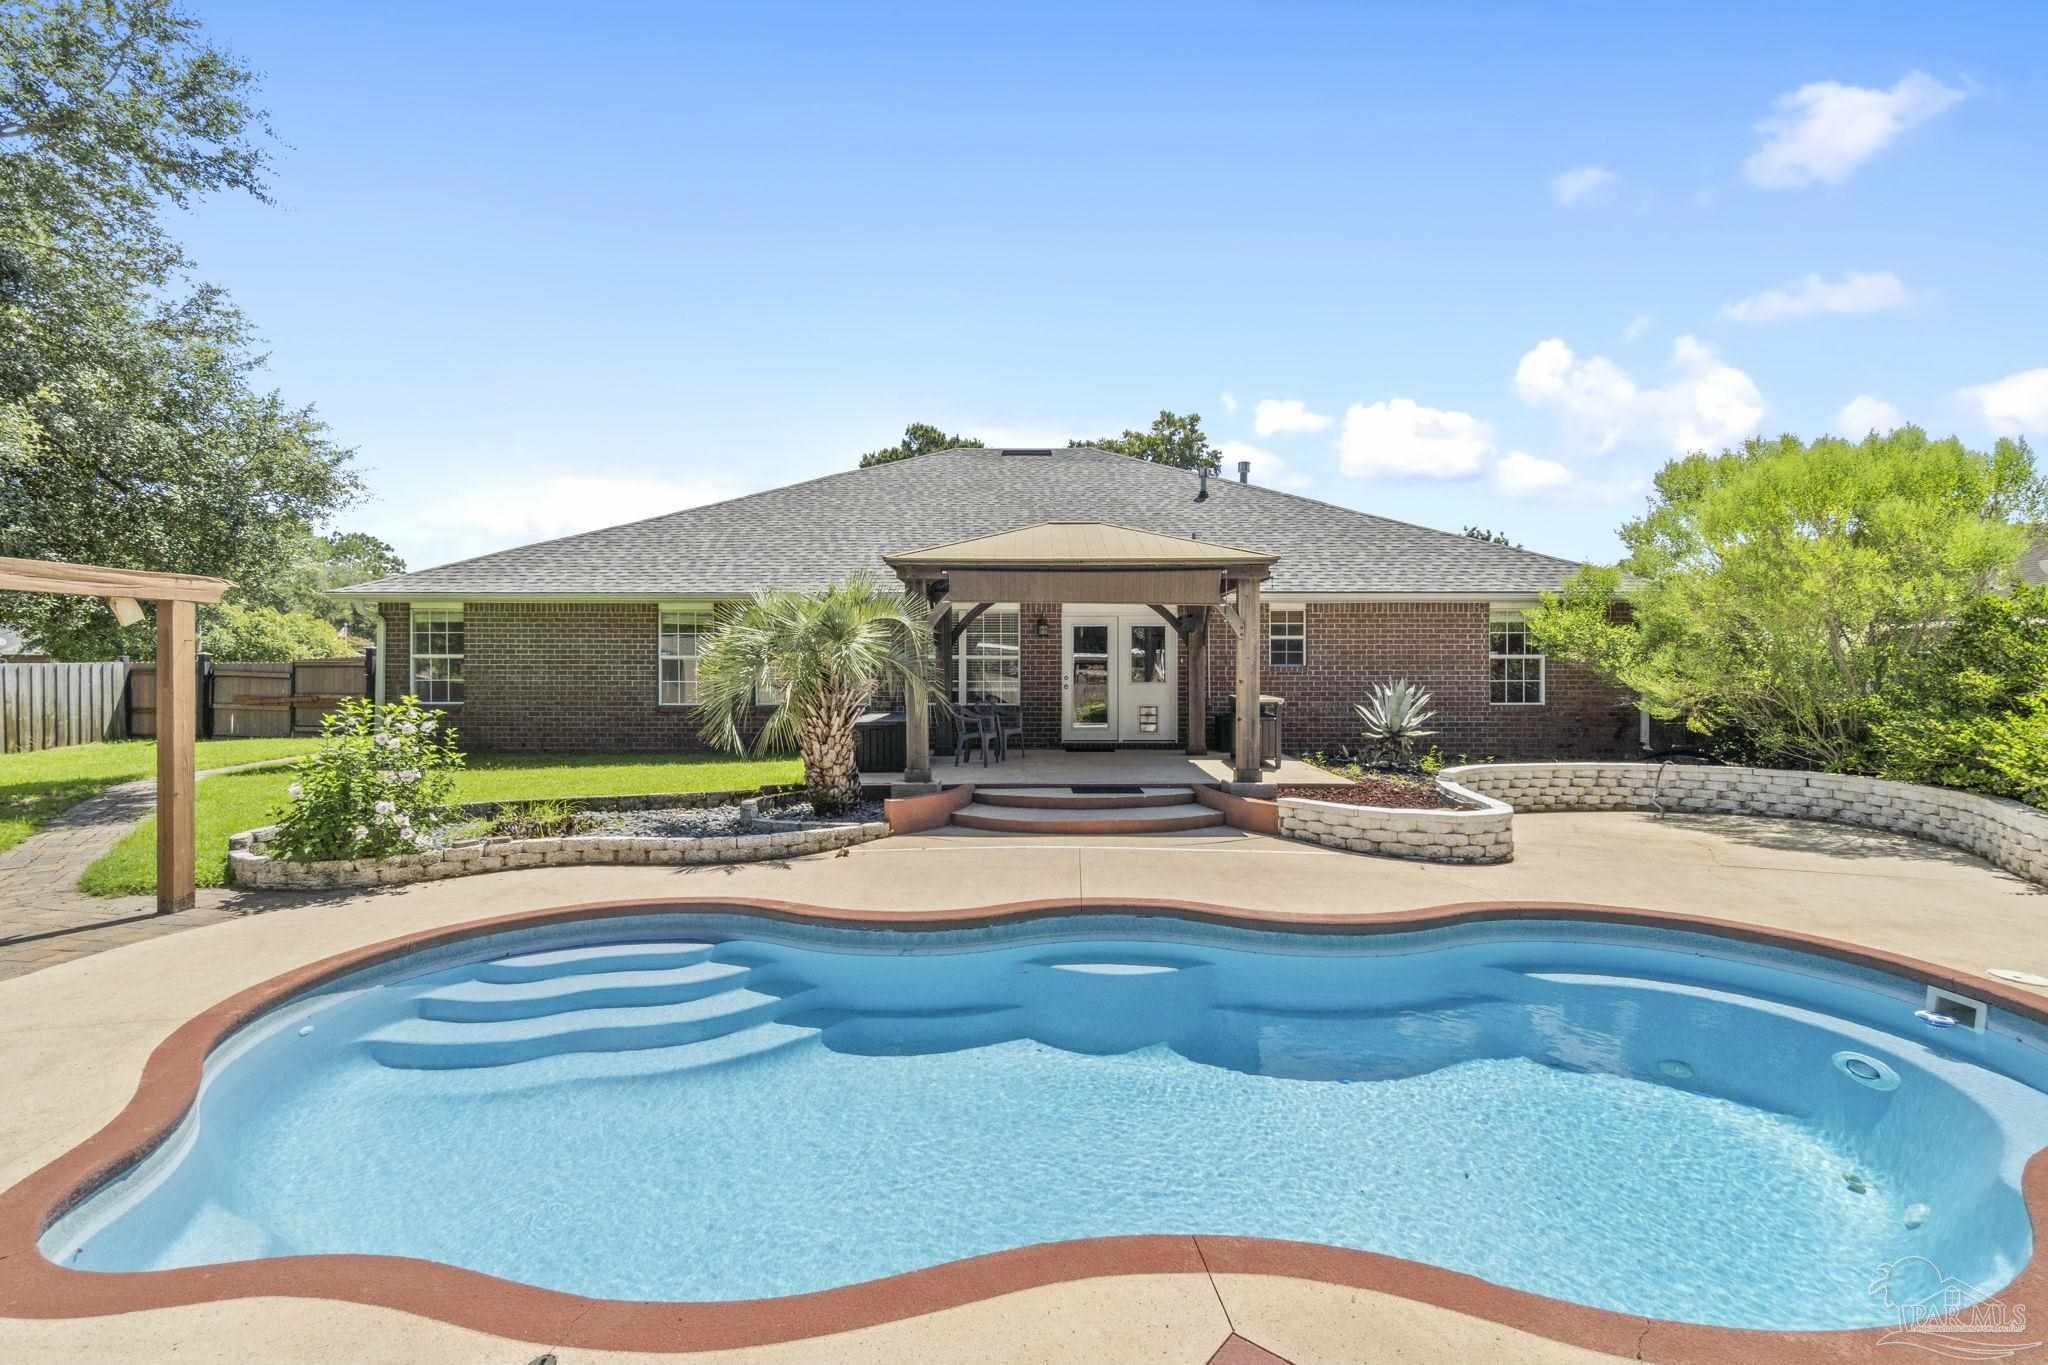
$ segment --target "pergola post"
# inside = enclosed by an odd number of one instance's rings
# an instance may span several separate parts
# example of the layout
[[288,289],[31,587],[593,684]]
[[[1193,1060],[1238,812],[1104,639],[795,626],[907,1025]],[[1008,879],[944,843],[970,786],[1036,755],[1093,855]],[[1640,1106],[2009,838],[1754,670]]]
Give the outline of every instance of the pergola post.
[[1195,626],[1187,637],[1184,652],[1184,666],[1187,670],[1188,722],[1185,750],[1190,756],[1202,756],[1208,753],[1207,730],[1208,683],[1208,642],[1210,613],[1206,607],[1189,608],[1196,618]]
[[1257,578],[1246,576],[1236,579],[1236,618],[1237,638],[1235,739],[1233,760],[1234,780],[1243,783],[1258,783],[1264,778],[1260,750],[1260,723],[1259,708],[1262,689],[1260,634],[1260,586]]
[[200,694],[197,672],[196,605],[217,603],[233,584],[218,578],[0,557],[0,590],[101,598],[107,600],[118,622],[126,626],[140,623],[140,600],[154,601],[157,609],[157,911],[162,914],[189,908],[194,904],[195,766],[194,751]]
[[197,663],[195,607],[191,601],[163,600],[157,601],[157,811],[156,854],[157,914],[190,909],[195,899],[195,853],[194,806]]

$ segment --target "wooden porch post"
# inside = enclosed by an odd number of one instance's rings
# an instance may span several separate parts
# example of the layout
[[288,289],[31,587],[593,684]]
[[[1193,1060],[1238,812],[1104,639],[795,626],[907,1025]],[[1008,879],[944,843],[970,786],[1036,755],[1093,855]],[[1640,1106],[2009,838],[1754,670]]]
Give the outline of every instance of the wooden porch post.
[[1196,616],[1195,628],[1189,633],[1183,654],[1188,674],[1188,732],[1186,736],[1185,752],[1192,756],[1207,755],[1208,654],[1207,650],[1210,614],[1207,607],[1189,608]]
[[197,659],[194,602],[183,600],[157,600],[157,709],[156,713],[157,805],[156,855],[157,914],[189,909],[194,903],[195,860],[194,847],[194,748],[197,712]]
[[[922,682],[912,681],[906,689],[906,749],[903,779],[906,784],[931,783],[930,702],[928,691]],[[927,593],[928,584],[922,579],[907,580],[906,586],[914,593]]]
[[1234,780],[1244,783],[1257,783],[1263,780],[1260,744],[1261,649],[1260,588],[1258,579],[1249,575],[1237,579],[1237,637],[1235,738],[1233,764]]

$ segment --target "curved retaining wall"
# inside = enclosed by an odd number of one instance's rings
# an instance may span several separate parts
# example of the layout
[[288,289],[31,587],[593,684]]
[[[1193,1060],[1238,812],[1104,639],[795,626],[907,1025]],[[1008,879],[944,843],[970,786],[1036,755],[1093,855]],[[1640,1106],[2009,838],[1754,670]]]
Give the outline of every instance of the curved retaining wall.
[[1444,777],[1439,775],[1437,786],[1446,796],[1467,804],[1458,810],[1372,807],[1286,796],[1277,800],[1279,833],[1289,837],[1366,853],[1425,861],[1463,863],[1501,863],[1513,859],[1512,806]]
[[1975,854],[2012,873],[2035,882],[2048,883],[2048,813],[2012,800],[1869,777],[1759,768],[1647,763],[1562,762],[1471,765],[1443,770],[1438,779],[1440,787],[1473,791],[1525,812],[1651,810],[1771,816],[1831,821],[1917,837]]
[[883,822],[813,825],[762,818],[750,833],[692,838],[592,834],[544,838],[482,838],[459,841],[444,848],[393,857],[296,863],[267,856],[266,848],[275,826],[231,836],[226,879],[231,885],[248,888],[306,890],[396,885],[518,868],[604,864],[653,865],[718,864],[776,860],[830,851],[888,836],[891,827]]

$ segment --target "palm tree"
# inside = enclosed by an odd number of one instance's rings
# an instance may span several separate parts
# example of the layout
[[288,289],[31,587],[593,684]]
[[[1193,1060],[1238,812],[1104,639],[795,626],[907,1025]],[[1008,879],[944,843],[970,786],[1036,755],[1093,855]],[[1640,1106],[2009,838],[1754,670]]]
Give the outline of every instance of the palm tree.
[[818,814],[838,813],[859,801],[860,785],[855,759],[855,721],[880,693],[901,691],[907,698],[918,683],[928,696],[942,696],[928,604],[920,594],[881,591],[872,579],[859,576],[819,592],[771,591],[758,594],[717,626],[700,648],[697,664],[699,730],[712,744],[735,753],[747,750],[744,727],[752,716],[756,689],[764,684],[786,688],[784,699],[752,743],[756,753],[786,752],[793,743],[803,758],[807,793]]

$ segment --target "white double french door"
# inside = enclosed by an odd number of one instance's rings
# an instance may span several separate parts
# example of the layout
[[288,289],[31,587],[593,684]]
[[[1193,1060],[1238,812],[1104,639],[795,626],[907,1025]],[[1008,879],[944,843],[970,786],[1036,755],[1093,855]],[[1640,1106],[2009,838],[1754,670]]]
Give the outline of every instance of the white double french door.
[[1144,606],[1068,606],[1063,613],[1063,738],[1067,743],[1138,744],[1170,744],[1177,739],[1178,634],[1159,614]]

